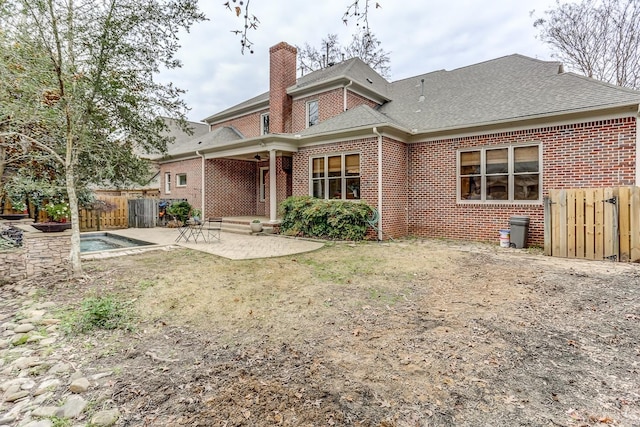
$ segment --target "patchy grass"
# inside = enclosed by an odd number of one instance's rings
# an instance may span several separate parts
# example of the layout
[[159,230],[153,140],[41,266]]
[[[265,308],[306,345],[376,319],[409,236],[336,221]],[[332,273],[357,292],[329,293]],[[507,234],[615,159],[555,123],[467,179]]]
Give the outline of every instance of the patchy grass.
[[70,310],[63,316],[62,329],[70,333],[84,333],[98,329],[109,330],[119,329],[130,330],[134,328],[135,317],[132,308],[132,303],[127,303],[122,301],[114,295],[107,295],[103,296],[91,296],[84,299],[77,310]]

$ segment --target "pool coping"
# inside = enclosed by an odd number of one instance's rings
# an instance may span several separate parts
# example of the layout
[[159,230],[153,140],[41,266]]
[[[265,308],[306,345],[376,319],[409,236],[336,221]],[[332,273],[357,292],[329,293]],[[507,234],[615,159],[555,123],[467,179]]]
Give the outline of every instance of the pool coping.
[[104,231],[99,231],[82,232],[80,236],[102,235],[110,235],[135,241],[147,243],[145,245],[124,247],[111,249],[107,249],[95,251],[80,252],[80,259],[87,260],[105,258],[117,256],[121,256],[146,252],[152,250],[156,250],[169,247],[174,245],[159,244],[123,235],[109,231]]

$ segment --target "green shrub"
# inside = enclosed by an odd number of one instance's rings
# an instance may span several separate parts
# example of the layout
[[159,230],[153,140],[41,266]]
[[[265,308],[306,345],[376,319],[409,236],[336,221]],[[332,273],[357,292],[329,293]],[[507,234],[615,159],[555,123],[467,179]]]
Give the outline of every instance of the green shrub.
[[368,226],[367,219],[373,210],[365,202],[352,202],[348,201],[316,199],[309,196],[296,196],[288,198],[281,203],[280,207],[283,217],[280,230],[287,235],[322,238],[340,240],[361,240],[365,238]]
[[179,202],[175,202],[166,209],[167,213],[175,218],[179,221],[183,223],[189,219],[190,213],[193,207],[186,201],[181,201]]

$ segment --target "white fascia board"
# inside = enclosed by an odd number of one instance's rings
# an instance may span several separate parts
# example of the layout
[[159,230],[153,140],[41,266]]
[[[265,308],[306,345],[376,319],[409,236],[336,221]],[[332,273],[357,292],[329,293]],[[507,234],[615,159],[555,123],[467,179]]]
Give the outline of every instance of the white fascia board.
[[261,143],[258,139],[250,144],[246,143],[241,146],[227,148],[203,153],[205,159],[212,159],[219,158],[240,156],[254,153],[257,151],[267,151],[271,150],[291,152],[297,152],[298,148],[296,144],[285,142],[277,142]]
[[305,98],[311,97],[325,93],[329,91],[340,89],[344,89],[344,84],[339,84],[337,83],[329,86],[324,85],[318,86],[309,86],[309,91],[301,90],[297,90],[294,94],[290,94],[293,101],[299,100]]
[[596,121],[614,119],[633,116],[632,110],[638,111],[638,104],[630,105],[625,103],[624,105],[596,110],[592,109],[559,114],[548,114],[531,117],[516,118],[470,125],[413,132],[414,135],[409,142],[416,143],[437,141],[443,139],[477,136],[500,131],[518,131],[550,126],[559,126],[589,121]]
[[213,115],[203,120],[206,124],[210,126],[214,126],[219,123],[239,118],[265,110],[269,113],[269,100],[265,101],[262,101],[258,103],[246,106],[237,110],[230,111],[226,114],[220,113],[216,115]]

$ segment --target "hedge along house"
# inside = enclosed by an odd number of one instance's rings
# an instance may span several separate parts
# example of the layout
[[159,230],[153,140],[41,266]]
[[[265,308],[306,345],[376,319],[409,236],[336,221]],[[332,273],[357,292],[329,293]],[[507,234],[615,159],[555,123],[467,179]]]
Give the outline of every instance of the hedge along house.
[[296,49],[284,42],[270,48],[270,91],[204,119],[210,132],[174,144],[161,163],[162,197],[186,197],[197,206],[202,203],[206,216],[264,215],[277,222],[277,204],[290,195],[310,195],[321,198],[365,201],[379,211],[384,236],[415,236],[497,240],[497,230],[508,227],[511,215],[530,216],[529,243],[543,244],[543,198],[548,189],[638,185],[640,181],[640,146],[636,125],[640,103],[640,93],[563,71],[560,63],[536,60],[516,54],[449,71],[437,71],[389,83],[356,57],[296,79]]

